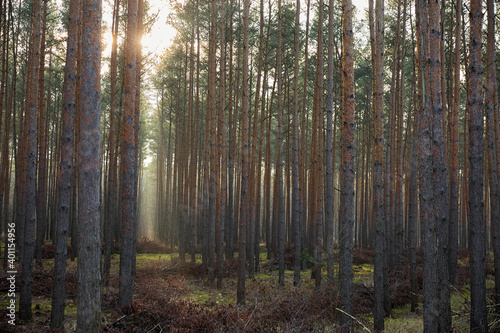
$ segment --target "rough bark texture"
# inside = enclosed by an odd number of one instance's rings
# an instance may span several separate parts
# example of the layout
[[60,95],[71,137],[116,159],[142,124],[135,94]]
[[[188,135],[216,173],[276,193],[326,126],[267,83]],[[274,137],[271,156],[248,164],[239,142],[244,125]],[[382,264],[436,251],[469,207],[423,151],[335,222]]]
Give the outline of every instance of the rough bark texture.
[[384,327],[384,270],[386,258],[385,253],[384,196],[384,157],[383,112],[383,82],[384,78],[383,69],[384,43],[384,2],[381,0],[376,1],[375,12],[375,19],[373,13],[373,0],[370,0],[370,28],[372,56],[372,64],[373,72],[372,76],[373,92],[373,139],[374,143],[373,164],[373,210],[375,234],[374,245],[374,287],[375,291],[374,314],[374,329],[377,331],[383,331]]
[[[355,116],[354,79],[354,49],[353,45],[354,39],[352,21],[352,0],[343,0],[342,4],[343,8],[342,24],[343,26],[343,63],[342,70],[343,98],[342,137],[341,164],[342,174],[340,207],[341,211],[339,237],[340,239],[340,264],[339,268],[340,294],[341,309],[348,314],[352,315],[353,285],[353,272],[352,268],[353,250],[354,203],[354,184],[355,162]],[[340,321],[342,326],[348,328],[352,328],[352,318],[343,314]]]
[[425,76],[425,96],[430,96],[430,86],[428,77],[429,66],[424,67],[425,60],[425,55],[428,54],[428,39],[425,34],[428,28],[427,13],[427,8],[424,0],[418,0],[415,5],[416,6],[418,65],[418,86],[419,88],[417,106],[419,110],[418,130],[419,164],[419,186],[420,208],[420,219],[422,227],[424,254],[423,283],[423,302],[424,330],[431,332],[437,332],[438,322],[438,312],[436,298],[436,290],[437,278],[436,274],[437,258],[437,248],[435,231],[434,197],[432,182],[432,140],[430,128],[432,119],[431,116],[430,99],[426,98],[424,103],[423,80]]
[[487,322],[485,272],[486,238],[486,231],[483,213],[484,202],[483,193],[484,186],[483,181],[483,120],[482,77],[483,73],[482,58],[482,2],[478,0],[471,0],[470,7],[470,40],[469,44],[470,50],[469,74],[470,86],[468,93],[469,119],[469,161],[470,165],[469,184],[469,239],[471,286],[470,332],[485,332],[489,329]]
[[284,286],[285,280],[284,273],[285,269],[284,258],[285,228],[285,218],[284,214],[285,210],[284,204],[283,181],[283,165],[282,148],[283,140],[282,136],[283,132],[282,128],[283,108],[283,98],[282,67],[282,17],[281,0],[278,0],[278,11],[277,50],[277,69],[276,67],[278,86],[278,107],[277,116],[278,120],[277,129],[277,137],[276,168],[278,204],[278,222],[278,235],[278,246],[279,256],[278,260],[279,264],[279,285]]
[[134,253],[136,208],[135,201],[136,158],[135,139],[135,110],[136,106],[135,102],[137,85],[136,79],[137,55],[136,47],[137,39],[137,16],[138,4],[137,0],[130,0],[128,3],[128,12],[127,35],[125,43],[124,114],[121,155],[121,215],[121,237],[120,260],[119,283],[119,305],[124,306],[131,304],[133,293],[133,278],[132,273],[133,267]]
[[[321,283],[322,251],[322,231],[323,209],[323,187],[324,189],[323,176],[324,169],[323,164],[323,118],[323,90],[324,85],[323,68],[323,30],[318,28],[318,41],[314,90],[313,112],[313,116],[311,138],[311,145],[310,194],[310,222],[309,240],[311,249],[311,255],[316,259],[312,271],[312,276],[315,280],[315,290],[318,291]],[[318,14],[318,26],[323,27],[323,1],[320,0],[318,5],[319,9]]]
[[38,92],[40,59],[39,61],[40,44],[41,18],[41,0],[33,0],[32,5],[32,19],[31,24],[32,28],[30,40],[30,51],[28,63],[28,75],[26,109],[24,123],[26,136],[24,140],[26,152],[24,165],[25,169],[24,173],[26,178],[23,185],[25,196],[25,206],[19,208],[25,211],[24,232],[24,238],[17,238],[23,242],[21,261],[22,266],[19,311],[19,318],[22,320],[30,320],[32,316],[32,274],[34,254],[36,214],[36,178],[37,144],[37,117],[39,105],[39,96]]
[[[225,26],[225,0],[221,0],[221,58],[220,99],[219,126],[219,138],[218,142],[221,162],[220,173],[220,185],[219,208],[220,212],[218,215],[218,234],[219,232],[217,259],[217,284],[218,288],[222,288],[222,283],[224,255],[224,237],[225,217],[227,190],[227,165],[226,154],[227,150],[226,141],[226,117],[225,113],[226,103],[226,75]],[[196,177],[194,173],[192,177]]]
[[491,211],[491,220],[493,236],[494,265],[495,269],[495,304],[500,308],[500,214],[500,185],[497,167],[499,156],[496,155],[496,147],[500,144],[497,140],[495,133],[498,125],[495,113],[498,115],[498,101],[497,90],[495,42],[495,22],[494,1],[488,0],[487,2],[488,23],[487,36],[486,67],[488,68],[486,78],[485,106],[487,130],[487,145],[488,157]]
[[301,248],[300,233],[301,235],[300,220],[299,191],[299,149],[298,142],[299,138],[298,123],[298,93],[299,48],[300,9],[300,0],[296,0],[296,7],[294,45],[295,52],[294,55],[294,72],[293,85],[294,89],[293,100],[293,116],[292,120],[293,124],[293,147],[292,180],[292,216],[295,234],[294,232],[294,285],[297,286],[300,282],[300,272],[301,264],[300,260]]
[[64,326],[64,310],[66,294],[65,291],[67,248],[68,230],[70,217],[71,191],[71,171],[73,160],[73,146],[74,142],[73,137],[75,105],[75,94],[77,74],[76,69],[77,52],[78,44],[77,46],[80,18],[80,0],[71,0],[69,7],[67,48],[64,85],[63,86],[63,105],[62,116],[61,143],[61,159],[59,168],[58,191],[57,227],[56,236],[56,245],[54,275],[54,284],[52,297],[51,328],[62,329]]
[[41,39],[39,60],[40,62],[39,82],[38,91],[39,96],[38,119],[38,164],[37,180],[36,211],[37,216],[36,227],[36,240],[35,251],[37,267],[42,265],[42,248],[44,243],[46,227],[47,213],[47,140],[46,138],[47,134],[46,127],[48,123],[47,113],[45,109],[45,82],[44,78],[45,68],[45,47],[47,24],[47,0],[44,0],[43,3]]
[[418,91],[421,91],[417,87],[417,64],[416,41],[412,33],[412,58],[413,78],[412,82],[413,88],[413,100],[414,104],[413,109],[412,139],[411,148],[410,176],[409,191],[408,217],[409,241],[410,280],[411,296],[411,311],[416,312],[418,305],[418,299],[417,260],[416,254],[418,241],[417,240],[418,202],[418,182],[417,178],[418,174],[418,123],[419,101],[419,97]]
[[100,260],[101,248],[100,225],[100,198],[98,194],[100,190],[100,126],[101,102],[100,79],[101,57],[101,16],[102,9],[100,0],[83,0],[82,35],[82,56],[81,89],[82,107],[80,111],[79,123],[80,127],[79,156],[78,218],[79,216],[78,267],[77,332],[100,332],[101,326],[101,298],[100,294],[101,280]]
[[215,237],[216,211],[216,163],[218,165],[216,153],[216,104],[216,22],[217,0],[211,0],[209,48],[208,72],[207,101],[207,112],[210,118],[210,126],[206,128],[210,134],[209,138],[210,160],[209,199],[208,234],[208,278],[210,282],[215,282]]
[[334,225],[334,200],[333,177],[333,119],[334,97],[334,9],[334,0],[329,0],[328,9],[329,16],[328,20],[328,86],[327,109],[326,111],[327,115],[325,149],[325,160],[326,164],[325,169],[325,228],[326,235],[325,240],[325,245],[327,253],[327,281],[332,284],[334,277]]
[[441,84],[441,61],[445,61],[441,57],[440,45],[441,41],[440,9],[438,0],[431,0],[429,3],[428,13],[429,17],[429,53],[427,56],[427,66],[429,66],[430,79],[427,83],[431,85],[430,103],[432,115],[432,138],[433,172],[434,210],[436,226],[436,233],[438,250],[437,259],[437,275],[438,281],[436,298],[438,298],[438,331],[442,332],[446,332],[450,331],[451,325],[451,310],[448,265],[448,250],[449,234],[448,215],[449,211],[448,202],[448,176],[444,146],[444,140],[442,120],[443,116],[443,103],[442,101],[443,91]]
[[[228,148],[227,159],[228,187],[228,191],[226,221],[226,258],[233,258],[234,248],[234,230],[236,230],[234,223],[234,156],[234,142],[236,138],[233,134],[233,86],[231,83],[231,87],[228,92]],[[229,82],[233,83],[233,0],[230,1],[229,36]],[[199,48],[198,50],[198,69],[199,67]],[[198,49],[200,44],[198,43]]]
[[248,85],[249,71],[249,59],[248,55],[249,47],[249,18],[250,0],[245,0],[243,14],[243,53],[242,76],[242,96],[241,127],[241,142],[242,146],[241,155],[241,195],[239,231],[238,275],[237,294],[237,304],[241,305],[245,305],[245,275],[246,253],[246,225],[248,213],[249,189],[248,179],[249,171],[249,149],[248,145],[249,137],[249,121],[248,117],[249,105],[249,89]]
[[455,17],[456,21],[455,28],[455,43],[454,50],[455,54],[454,59],[454,82],[453,86],[454,90],[452,107],[450,111],[451,115],[451,121],[449,122],[450,130],[450,185],[450,191],[449,236],[449,281],[453,284],[456,279],[457,253],[458,243],[458,222],[459,218],[458,209],[458,178],[459,146],[459,122],[460,100],[460,46],[461,28],[462,0],[457,0],[456,5]]

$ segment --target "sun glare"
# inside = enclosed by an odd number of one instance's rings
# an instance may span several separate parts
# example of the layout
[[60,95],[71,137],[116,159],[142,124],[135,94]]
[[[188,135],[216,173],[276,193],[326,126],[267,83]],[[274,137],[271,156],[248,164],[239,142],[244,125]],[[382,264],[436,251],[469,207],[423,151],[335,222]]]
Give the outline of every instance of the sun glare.
[[[177,32],[174,27],[167,23],[167,18],[171,10],[171,3],[163,0],[148,0],[149,9],[148,12],[149,17],[154,17],[154,22],[149,31],[145,32],[141,42],[143,55],[151,56],[160,57],[173,41]],[[112,20],[112,2],[103,2],[103,27],[107,27],[103,35],[103,57],[109,57],[111,53],[112,41],[112,34],[111,30]],[[107,71],[107,66],[103,63],[103,70]],[[120,39],[118,43],[123,42]]]

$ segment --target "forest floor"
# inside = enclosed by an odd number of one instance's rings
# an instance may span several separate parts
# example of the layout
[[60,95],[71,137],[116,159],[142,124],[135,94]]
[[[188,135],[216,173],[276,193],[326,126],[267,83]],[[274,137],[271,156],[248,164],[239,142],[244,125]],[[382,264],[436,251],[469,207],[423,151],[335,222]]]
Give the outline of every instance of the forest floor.
[[[285,287],[279,287],[277,264],[267,259],[266,253],[261,253],[260,271],[246,281],[246,303],[244,307],[236,306],[236,280],[237,264],[236,259],[227,261],[224,266],[224,279],[220,289],[208,282],[201,264],[201,257],[197,256],[195,263],[183,262],[163,245],[149,240],[143,240],[138,244],[137,273],[134,298],[130,307],[122,308],[117,305],[119,256],[114,254],[112,260],[112,276],[109,287],[103,289],[102,299],[103,315],[103,331],[114,332],[334,332],[338,321],[338,291],[336,286],[324,283],[320,290],[316,290],[309,270],[302,270],[300,286],[293,287],[293,271],[286,270]],[[7,283],[5,274],[0,272],[0,332],[74,332],[76,327],[76,261],[68,260],[65,330],[49,330],[51,305],[53,264],[53,246],[47,245],[45,249],[43,265],[35,268],[33,292],[33,320],[24,323],[17,319],[15,328],[7,324]],[[410,288],[408,267],[389,272],[392,313],[385,321],[386,332],[423,332],[422,303],[415,313],[410,311]],[[373,328],[373,251],[366,249],[356,249],[354,257],[354,315],[356,332],[370,332]],[[460,251],[457,281],[452,290],[452,304],[453,328],[455,332],[468,332],[469,327],[470,295],[467,251]],[[493,292],[492,259],[490,255],[487,262],[487,284],[489,300]],[[500,331],[500,318],[490,310],[490,331]],[[293,252],[289,252],[286,262],[292,268]],[[419,266],[418,273],[419,288],[422,288],[422,274]],[[15,280],[20,283],[20,276]]]

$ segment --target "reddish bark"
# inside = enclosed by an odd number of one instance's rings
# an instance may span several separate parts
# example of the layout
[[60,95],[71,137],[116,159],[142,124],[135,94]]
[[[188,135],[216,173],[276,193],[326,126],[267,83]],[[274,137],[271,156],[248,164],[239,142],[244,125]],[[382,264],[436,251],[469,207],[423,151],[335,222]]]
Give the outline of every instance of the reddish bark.
[[100,79],[101,57],[101,15],[102,9],[100,0],[83,0],[82,42],[81,47],[82,52],[81,77],[81,108],[79,118],[79,128],[80,138],[78,146],[79,157],[78,202],[79,231],[78,250],[78,267],[77,332],[99,332],[101,327],[101,271],[100,267],[101,257],[100,210],[100,196],[96,195],[100,190],[100,122],[101,106]]
[[135,196],[136,163],[135,114],[136,103],[135,103],[137,84],[136,70],[137,66],[136,60],[137,54],[137,22],[138,0],[129,0],[128,5],[127,37],[125,44],[125,78],[123,135],[121,153],[121,209],[122,219],[121,226],[122,228],[120,256],[119,291],[119,304],[122,306],[128,305],[132,302],[133,288],[133,280],[132,275],[134,255],[133,250],[133,244],[135,241],[135,234],[134,227],[136,215]]
[[[340,262],[339,267],[340,295],[341,309],[346,313],[352,315],[353,281],[353,272],[352,268],[353,248],[354,204],[354,184],[355,162],[355,108],[354,85],[354,39],[352,21],[352,0],[343,0],[343,14],[342,18],[343,28],[343,48],[342,52],[343,92],[342,138],[341,163],[342,174],[340,208],[340,229],[339,233],[340,245]],[[345,327],[352,328],[352,317],[345,315],[341,315],[341,325]]]
[[241,195],[239,232],[238,274],[237,297],[237,302],[240,306],[245,304],[245,275],[246,253],[246,226],[248,214],[249,190],[248,178],[249,174],[249,149],[248,145],[249,139],[249,125],[248,121],[249,103],[249,89],[248,85],[249,71],[249,18],[250,0],[244,0],[243,19],[243,54],[242,77],[242,103],[241,120],[241,143],[242,147],[241,152]]
[[65,76],[63,88],[63,101],[61,139],[61,158],[59,168],[58,191],[58,200],[56,242],[55,264],[54,273],[54,286],[52,298],[51,325],[52,328],[63,328],[64,320],[66,270],[67,248],[68,230],[70,217],[71,193],[71,171],[73,160],[73,139],[76,87],[76,65],[77,55],[80,13],[80,0],[71,0],[69,9],[67,49],[66,57]]
[[469,74],[470,86],[468,90],[469,120],[469,161],[470,165],[469,186],[469,240],[471,283],[471,301],[470,328],[471,332],[486,332],[488,328],[486,303],[485,268],[486,244],[486,233],[483,212],[484,203],[483,192],[484,188],[483,179],[483,111],[482,86],[483,82],[482,49],[482,2],[478,0],[471,0],[470,7],[470,51]]
[[37,118],[39,106],[39,95],[38,93],[39,77],[41,33],[41,0],[33,0],[32,7],[32,13],[30,45],[30,50],[28,62],[28,77],[26,101],[26,107],[24,123],[24,131],[25,135],[23,141],[25,162],[24,162],[22,174],[23,189],[22,193],[24,201],[20,201],[24,204],[19,208],[25,211],[25,220],[19,222],[24,225],[24,230],[19,228],[25,235],[18,240],[23,241],[21,261],[22,266],[19,311],[19,318],[22,320],[30,320],[32,316],[31,301],[32,303],[32,274],[34,254],[35,231],[36,217],[36,171],[37,149]]

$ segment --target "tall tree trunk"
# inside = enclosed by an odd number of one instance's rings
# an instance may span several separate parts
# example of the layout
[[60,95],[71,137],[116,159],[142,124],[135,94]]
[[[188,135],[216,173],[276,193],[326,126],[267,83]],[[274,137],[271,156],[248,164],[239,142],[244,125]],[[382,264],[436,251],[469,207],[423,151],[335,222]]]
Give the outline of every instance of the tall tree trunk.
[[226,55],[225,26],[225,0],[221,0],[221,62],[220,69],[221,73],[220,84],[220,101],[219,124],[219,138],[218,142],[221,161],[220,166],[220,192],[219,207],[220,213],[218,219],[219,224],[218,231],[219,235],[217,261],[218,265],[217,272],[217,284],[218,288],[222,288],[222,276],[224,257],[224,234],[226,205],[227,187],[227,165],[226,154],[227,150],[226,139],[226,116],[225,112],[226,104]]
[[427,55],[427,63],[429,75],[426,84],[430,84],[431,94],[425,97],[431,99],[430,104],[432,115],[432,140],[433,172],[434,210],[436,227],[437,257],[437,287],[438,309],[439,313],[438,320],[438,331],[442,332],[446,332],[450,331],[451,325],[451,311],[448,269],[448,246],[449,236],[448,215],[449,211],[448,202],[448,177],[444,144],[443,126],[442,122],[443,116],[443,111],[441,77],[441,62],[445,59],[441,59],[440,44],[441,34],[439,1],[435,0],[429,2],[428,14],[429,30],[429,52]]
[[404,228],[404,215],[403,188],[404,184],[403,175],[404,156],[403,135],[403,116],[405,92],[405,70],[406,44],[406,28],[407,6],[407,0],[403,2],[402,36],[401,49],[401,56],[399,60],[399,68],[398,70],[399,82],[397,83],[399,92],[397,102],[396,100],[397,112],[397,159],[396,163],[397,167],[396,176],[396,215],[396,223],[395,253],[396,267],[401,266],[403,258]]
[[38,92],[39,96],[38,119],[38,164],[38,172],[36,212],[37,216],[36,229],[36,244],[35,248],[36,260],[38,266],[42,266],[42,249],[44,242],[46,226],[47,208],[47,149],[46,140],[47,134],[46,127],[48,123],[47,114],[48,110],[45,109],[45,82],[44,78],[45,70],[45,47],[47,23],[47,4],[48,0],[43,0],[42,27],[42,31],[39,60],[40,62],[39,83]]
[[[4,250],[3,269],[7,272],[7,265],[9,249],[8,244],[9,236],[8,238],[9,220],[10,222],[9,213],[10,183],[11,176],[10,161],[12,155],[9,156],[9,144],[12,114],[14,111],[13,103],[16,90],[16,81],[17,75],[16,71],[17,57],[17,40],[13,43],[13,64],[11,84],[11,89],[7,92],[8,77],[7,58],[7,51],[9,48],[9,39],[12,35],[9,32],[11,24],[13,24],[12,9],[10,5],[8,10],[4,9],[4,30],[2,54],[2,76],[5,72],[5,78],[3,78],[2,89],[0,93],[5,96],[5,112],[3,138],[3,142],[0,146],[2,150],[1,154],[2,158],[0,166],[0,220],[4,227]],[[4,100],[4,97],[0,97],[0,101]],[[0,110],[2,110],[3,106],[0,106]],[[5,3],[3,8],[6,8]],[[11,246],[10,251],[13,251]],[[1,111],[0,118],[1,120]]]
[[189,154],[188,178],[186,191],[189,193],[188,204],[188,227],[189,231],[187,236],[187,244],[192,263],[195,263],[195,258],[196,250],[195,246],[196,242],[196,202],[196,174],[197,158],[196,154],[197,140],[196,124],[199,118],[195,117],[194,92],[194,79],[195,55],[194,51],[195,35],[195,26],[196,22],[193,22],[191,29],[191,35],[189,57],[189,86],[188,109],[189,114],[188,118],[189,132],[188,131],[190,149]]
[[[422,97],[431,95],[430,90],[431,87],[430,80],[429,66],[423,66],[427,61],[426,57],[429,55],[429,34],[428,9],[424,1],[418,1],[416,5],[417,27],[417,36],[419,55],[418,61],[419,73],[419,100],[418,104],[419,110],[419,168],[420,184],[419,188],[420,202],[420,216],[424,241],[423,295],[424,299],[424,330],[431,332],[438,332],[438,316],[439,314],[437,294],[437,260],[436,225],[434,210],[434,195],[432,181],[432,134],[428,129],[432,125],[431,103],[431,99]],[[425,81],[425,88],[422,87]]]
[[[410,278],[410,284],[412,293],[411,300],[411,311],[415,312],[418,306],[418,292],[417,269],[417,263],[416,248],[418,243],[417,238],[418,204],[417,198],[418,194],[417,176],[418,172],[418,110],[419,112],[417,88],[420,91],[417,87],[417,56],[415,52],[416,44],[412,28],[412,44],[413,90],[413,105],[414,103],[413,118],[412,141],[410,169],[409,200],[408,215],[409,243]],[[411,21],[411,14],[410,17],[410,23],[413,28]]]
[[249,170],[249,159],[248,155],[249,149],[248,145],[249,139],[249,122],[248,118],[249,106],[249,89],[248,85],[249,71],[249,61],[248,57],[249,47],[249,18],[250,0],[244,0],[243,21],[243,54],[242,77],[242,96],[241,127],[241,142],[242,148],[241,152],[242,156],[241,161],[241,195],[239,231],[238,275],[237,292],[237,304],[241,305],[245,305],[245,275],[246,253],[246,226],[248,214],[249,188],[248,180]]
[[26,154],[25,171],[25,182],[23,186],[25,195],[25,205],[21,209],[25,210],[24,242],[22,252],[21,262],[22,266],[19,311],[19,318],[22,320],[30,320],[32,317],[32,285],[33,287],[32,275],[34,252],[36,213],[36,170],[37,148],[37,118],[39,106],[39,96],[38,92],[39,84],[39,75],[41,39],[41,0],[33,0],[32,7],[31,35],[30,40],[30,50],[28,62],[28,72],[30,77],[28,79],[26,101],[26,109],[24,123],[26,135],[24,141]]
[[325,161],[326,161],[325,174],[325,221],[326,243],[325,245],[327,253],[327,281],[332,284],[334,277],[334,240],[333,236],[334,210],[333,168],[333,118],[334,96],[334,23],[334,0],[329,0],[328,11],[329,15],[328,22],[328,88],[327,113]]
[[208,85],[207,112],[210,118],[210,126],[206,129],[210,131],[209,141],[210,157],[209,201],[208,234],[208,279],[212,284],[215,280],[215,237],[216,211],[216,163],[218,165],[216,153],[216,129],[217,125],[216,120],[216,23],[217,1],[211,0],[210,30],[208,72]]
[[469,117],[469,160],[470,164],[469,187],[469,242],[471,282],[471,299],[470,332],[486,332],[488,329],[486,303],[485,268],[486,242],[486,231],[483,210],[484,201],[483,194],[483,120],[482,77],[483,73],[482,58],[482,2],[478,0],[471,0],[470,7],[470,55],[469,70],[470,87],[468,91]]
[[[254,127],[253,129],[254,143],[252,155],[252,160],[255,164],[254,168],[252,168],[255,178],[255,185],[251,187],[254,191],[252,198],[254,201],[255,212],[254,210],[254,247],[253,251],[254,255],[254,271],[256,272],[260,271],[260,234],[262,222],[261,217],[261,172],[263,137],[263,130],[264,126],[263,117],[265,110],[259,102],[259,99],[265,101],[266,86],[265,81],[267,75],[265,75],[263,80],[261,80],[264,60],[263,58],[264,38],[264,0],[261,0],[260,7],[259,44],[258,66],[254,110]],[[262,91],[262,96],[261,93],[261,86],[263,86]],[[259,114],[259,108],[260,110],[260,117]],[[258,143],[258,150],[257,147],[257,141]]]
[[285,278],[284,273],[285,269],[284,258],[285,228],[285,214],[283,187],[283,159],[282,155],[283,133],[282,127],[283,109],[282,59],[282,11],[281,0],[278,0],[278,19],[277,42],[277,51],[276,55],[277,59],[277,63],[276,67],[278,86],[278,107],[277,116],[278,120],[277,129],[276,176],[277,178],[278,212],[277,216],[278,222],[278,230],[277,230],[279,258],[278,257],[279,267],[279,285],[284,286]]
[[[343,64],[343,101],[344,105],[342,121],[342,142],[341,161],[342,177],[340,207],[341,211],[340,226],[340,263],[339,267],[340,295],[341,309],[346,313],[352,315],[353,303],[353,272],[352,268],[353,250],[353,234],[352,236],[354,221],[354,183],[355,161],[355,122],[354,73],[354,41],[352,21],[352,0],[343,0],[342,4],[343,10],[343,50],[342,54]],[[352,328],[352,318],[344,313],[341,317],[341,325],[348,328]]]
[[308,93],[307,94],[308,71],[308,63],[309,57],[308,53],[309,33],[310,0],[307,0],[306,11],[306,23],[304,54],[304,72],[303,85],[302,100],[300,134],[301,135],[300,142],[301,149],[299,149],[299,168],[300,174],[299,181],[300,185],[299,188],[301,200],[299,201],[301,216],[301,228],[302,232],[301,237],[301,249],[303,252],[306,247],[307,235],[308,231],[306,227],[307,223],[308,212],[307,197],[308,199],[307,184],[307,150],[307,120],[306,105]]
[[459,218],[458,205],[459,199],[458,194],[459,186],[458,182],[459,140],[459,123],[460,101],[460,46],[461,26],[462,0],[457,0],[456,5],[455,26],[454,69],[453,100],[451,112],[451,120],[449,124],[450,128],[450,190],[449,237],[449,273],[450,283],[454,283],[456,279],[457,254],[458,242],[458,222]]
[[81,83],[82,107],[80,111],[79,172],[79,188],[78,199],[79,231],[78,252],[79,256],[78,267],[77,332],[99,332],[101,328],[101,302],[100,293],[101,281],[100,258],[101,248],[100,225],[100,202],[98,194],[100,189],[100,115],[101,110],[100,99],[101,25],[102,8],[100,0],[84,0],[83,5],[82,38],[82,62]]
[[141,155],[142,149],[140,149],[140,107],[141,85],[142,52],[141,42],[144,28],[144,0],[138,0],[138,5],[137,14],[138,12],[136,39],[134,51],[136,54],[136,70],[135,68],[136,81],[134,117],[134,146],[135,152],[134,173],[134,210],[135,214],[134,221],[134,228],[132,246],[132,273],[134,279],[136,275],[136,242],[138,230],[138,217],[140,216],[139,207],[140,172],[139,168],[141,164]]
[[299,51],[300,10],[300,0],[296,0],[295,16],[294,55],[294,72],[293,85],[294,89],[293,100],[293,116],[292,120],[293,128],[293,151],[292,182],[292,216],[294,228],[294,286],[297,286],[300,282],[300,276],[301,262],[300,258],[301,252],[301,242],[300,237],[301,233],[300,220],[299,185],[299,146],[298,142],[299,138],[298,119],[298,93],[299,57]]
[[80,11],[81,5],[79,0],[71,0],[69,8],[67,50],[64,82],[63,89],[63,101],[61,139],[61,158],[59,168],[58,191],[58,198],[56,244],[54,275],[54,284],[52,297],[51,328],[62,329],[64,326],[65,289],[66,271],[67,249],[68,230],[70,218],[71,192],[71,171],[73,160],[73,146],[74,142],[73,137],[75,106],[76,84],[77,77],[76,66],[79,28],[80,24]]
[[137,84],[136,70],[137,66],[137,32],[138,4],[137,0],[130,0],[128,3],[127,35],[125,43],[125,72],[124,115],[122,140],[121,159],[121,198],[122,230],[120,254],[119,291],[119,302],[120,306],[125,306],[131,304],[133,293],[133,276],[132,276],[134,256],[135,229],[136,209],[135,202],[136,198],[135,188],[136,170],[135,165],[137,162],[136,158],[135,125],[135,103]]
[[234,157],[233,159],[234,151],[234,147],[235,135],[233,135],[233,115],[234,111],[233,104],[233,44],[233,0],[230,1],[229,22],[229,77],[230,87],[228,93],[228,130],[227,169],[228,189],[226,221],[226,258],[233,258],[234,248],[234,238],[233,236],[235,228],[234,223]]
[[373,0],[369,0],[370,7],[369,12],[373,75],[372,73],[373,95],[373,138],[374,142],[373,165],[373,195],[374,199],[373,206],[373,211],[375,228],[374,253],[375,258],[374,267],[374,287],[375,291],[374,314],[374,329],[377,331],[384,331],[384,296],[385,292],[384,276],[385,264],[386,260],[385,253],[385,245],[384,194],[384,165],[383,146],[384,142],[383,127],[383,80],[384,76],[383,71],[384,39],[384,2],[381,0],[376,1],[375,14],[374,19],[373,6]]
[[495,19],[494,2],[490,0],[487,3],[488,23],[487,36],[486,67],[488,68],[486,78],[485,106],[487,129],[487,142],[488,158],[491,205],[491,219],[493,238],[493,246],[495,266],[495,304],[497,304],[497,311],[500,311],[500,213],[500,180],[497,167],[499,163],[497,159],[500,158],[496,153],[496,148],[500,143],[495,135],[495,131],[499,129],[495,113],[498,115],[498,98],[496,70],[495,31]]

